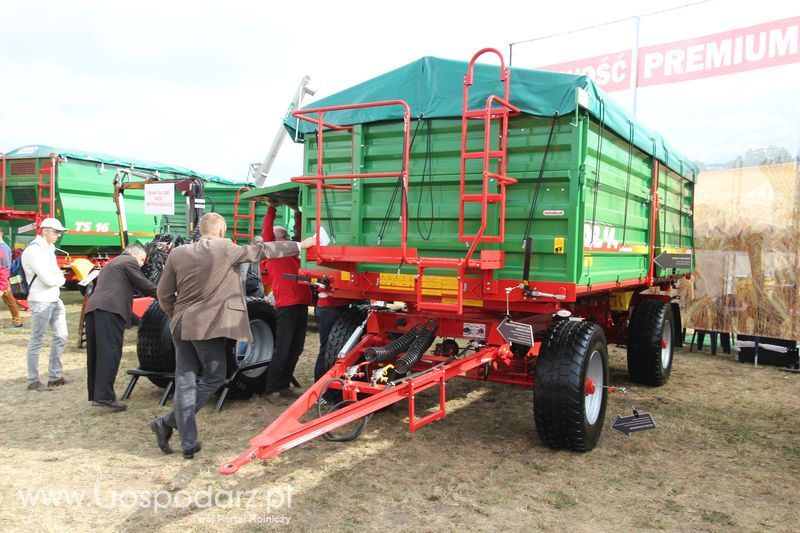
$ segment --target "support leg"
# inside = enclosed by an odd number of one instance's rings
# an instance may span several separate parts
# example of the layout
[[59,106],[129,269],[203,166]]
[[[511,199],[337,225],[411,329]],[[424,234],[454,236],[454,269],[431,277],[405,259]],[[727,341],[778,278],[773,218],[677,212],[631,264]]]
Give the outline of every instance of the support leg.
[[174,380],[170,380],[167,385],[163,394],[159,402],[158,407],[164,407],[169,397],[173,390],[174,386]]
[[139,378],[139,375],[132,375],[131,380],[130,380],[122,397],[121,400],[126,401],[129,399],[132,392]]

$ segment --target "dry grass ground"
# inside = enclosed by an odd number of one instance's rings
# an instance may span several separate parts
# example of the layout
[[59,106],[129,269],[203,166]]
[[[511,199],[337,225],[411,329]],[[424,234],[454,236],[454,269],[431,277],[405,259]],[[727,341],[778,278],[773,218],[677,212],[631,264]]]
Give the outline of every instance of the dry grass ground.
[[[627,398],[612,394],[606,419],[608,425],[616,413],[630,413],[631,404],[654,415],[658,429],[626,437],[606,429],[596,450],[582,455],[552,451],[541,446],[533,426],[530,390],[457,380],[449,388],[448,417],[410,435],[403,423],[407,413],[402,404],[374,417],[361,439],[347,445],[316,440],[265,463],[252,463],[230,478],[218,475],[217,466],[244,451],[251,436],[261,431],[280,411],[260,398],[230,404],[217,416],[207,407],[197,417],[205,449],[192,461],[160,454],[145,423],[163,411],[155,407],[161,391],[145,381],[136,388],[127,413],[104,413],[87,405],[85,387],[85,352],[75,347],[79,304],[76,293],[66,293],[72,338],[65,354],[65,374],[73,383],[52,392],[34,393],[25,391],[25,357],[27,330],[2,329],[0,373],[0,530],[166,531],[236,529],[260,531],[286,519],[291,530],[640,530],[796,530],[800,506],[798,418],[799,375],[732,362],[729,357],[679,351],[670,383],[664,388],[631,387]],[[309,379],[318,342],[311,332],[297,373],[302,382]],[[135,366],[135,330],[128,331],[117,393],[126,385],[124,369]],[[611,382],[626,386],[624,350],[611,349]]]

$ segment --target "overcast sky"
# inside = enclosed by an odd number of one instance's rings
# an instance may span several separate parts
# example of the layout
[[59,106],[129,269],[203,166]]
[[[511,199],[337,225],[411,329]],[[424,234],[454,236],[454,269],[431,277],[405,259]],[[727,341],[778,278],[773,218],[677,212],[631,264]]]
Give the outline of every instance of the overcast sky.
[[[262,160],[301,77],[309,74],[320,98],[427,55],[466,60],[478,49],[492,45],[507,54],[509,43],[693,2],[689,0],[643,0],[544,2],[401,1],[208,2],[152,1],[123,2],[49,1],[0,1],[0,152],[31,144],[43,144],[161,161],[232,179],[244,179],[249,163]],[[300,153],[287,142],[270,181],[283,181],[300,171]],[[587,41],[582,44],[583,56],[599,53],[603,43]]]

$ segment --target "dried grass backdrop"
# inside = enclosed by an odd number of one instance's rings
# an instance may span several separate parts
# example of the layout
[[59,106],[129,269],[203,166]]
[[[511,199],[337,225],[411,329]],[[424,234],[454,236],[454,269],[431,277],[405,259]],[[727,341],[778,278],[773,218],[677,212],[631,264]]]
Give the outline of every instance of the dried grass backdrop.
[[695,196],[695,231],[696,273],[690,281],[683,283],[680,289],[685,325],[692,328],[792,339],[800,339],[800,290],[798,270],[800,266],[800,170],[797,162],[753,166],[703,172],[699,177]]

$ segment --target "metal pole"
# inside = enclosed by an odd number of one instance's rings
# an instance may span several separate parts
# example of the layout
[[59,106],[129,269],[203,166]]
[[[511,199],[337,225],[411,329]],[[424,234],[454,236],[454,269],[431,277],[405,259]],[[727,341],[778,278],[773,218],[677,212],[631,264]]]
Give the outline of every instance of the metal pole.
[[5,153],[1,154],[2,160],[2,166],[0,166],[0,177],[2,180],[2,209],[5,210],[6,202],[6,158]]
[[794,318],[792,321],[792,339],[796,340],[800,339],[800,326],[797,325],[800,320],[800,273],[798,273],[797,266],[800,265],[800,153],[795,159],[795,179],[794,202],[792,229],[794,233],[795,251],[794,249],[795,263],[794,296],[792,306]]
[[632,95],[632,113],[634,117],[636,116],[637,108],[638,67],[639,61],[639,38],[640,24],[641,16],[634,16],[634,43],[632,51],[631,87]]
[[[284,139],[287,133],[282,121],[279,126],[270,148],[256,175],[256,187],[263,187],[266,182],[268,174],[277,156]],[[289,117],[294,110],[299,108],[305,94],[314,95],[316,91],[309,87],[310,80],[310,76],[304,76],[299,85],[287,112],[284,117],[284,120]]]

